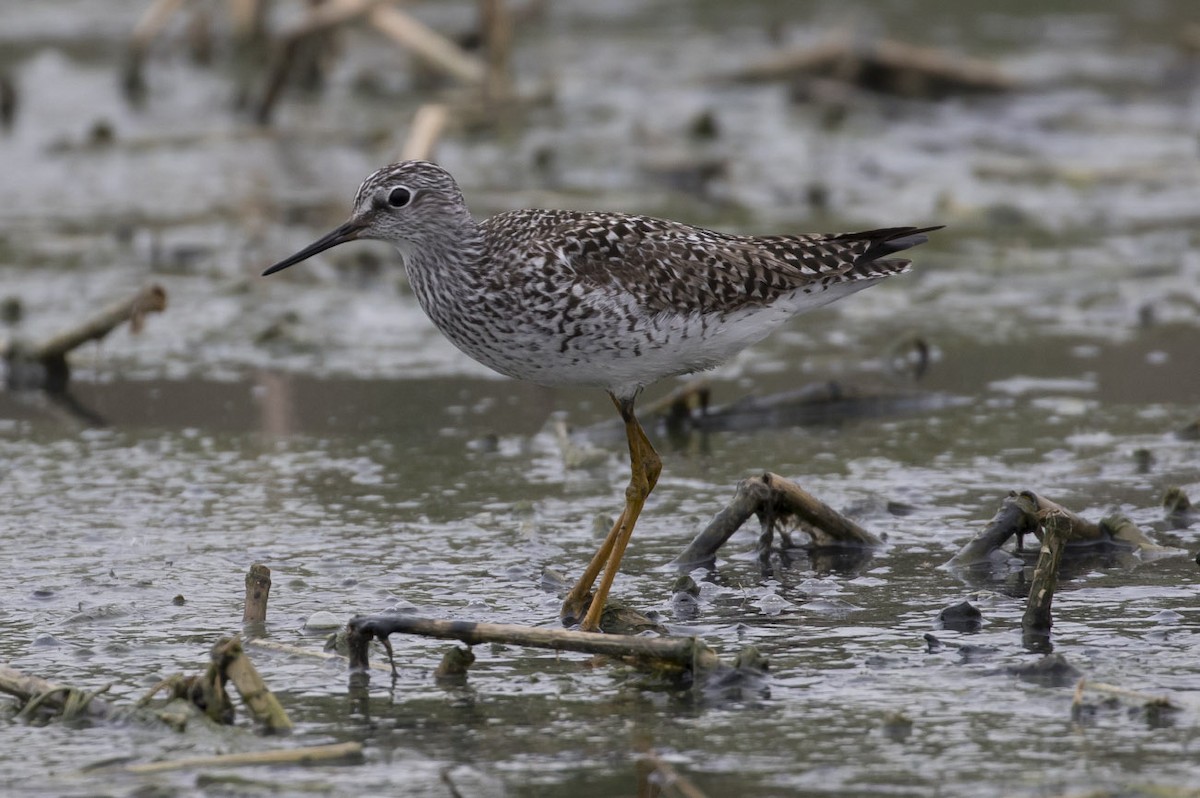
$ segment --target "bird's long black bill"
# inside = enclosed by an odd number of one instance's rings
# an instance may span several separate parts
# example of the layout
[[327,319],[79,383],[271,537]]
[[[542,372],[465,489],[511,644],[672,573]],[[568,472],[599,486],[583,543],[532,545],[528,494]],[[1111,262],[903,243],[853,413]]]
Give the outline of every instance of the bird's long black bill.
[[319,253],[343,243],[357,239],[363,228],[363,223],[351,219],[302,250],[288,258],[277,263],[264,271],[261,276],[268,276],[305,260]]

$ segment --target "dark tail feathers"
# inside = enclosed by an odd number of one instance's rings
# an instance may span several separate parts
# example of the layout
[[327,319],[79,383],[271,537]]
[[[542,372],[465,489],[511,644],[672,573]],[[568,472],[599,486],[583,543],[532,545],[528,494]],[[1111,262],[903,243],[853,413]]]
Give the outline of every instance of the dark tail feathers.
[[926,243],[929,238],[924,234],[942,229],[942,224],[923,228],[909,227],[886,228],[838,235],[835,240],[847,242],[866,241],[870,244],[859,258],[859,262],[869,262]]

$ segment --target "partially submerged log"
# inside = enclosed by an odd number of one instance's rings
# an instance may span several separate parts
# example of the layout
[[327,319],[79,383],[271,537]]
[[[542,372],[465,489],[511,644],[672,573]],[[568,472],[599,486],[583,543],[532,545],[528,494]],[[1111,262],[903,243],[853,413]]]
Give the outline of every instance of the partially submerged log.
[[963,399],[945,394],[888,386],[859,385],[831,380],[806,385],[796,390],[780,392],[763,397],[747,397],[724,406],[710,406],[707,385],[703,380],[687,384],[643,413],[649,417],[657,415],[664,419],[669,431],[738,431],[815,424],[937,410],[963,403]]
[[133,296],[110,305],[76,326],[34,345],[25,345],[13,342],[0,342],[0,357],[7,367],[5,381],[9,389],[40,389],[62,391],[69,380],[70,372],[67,356],[71,351],[88,342],[104,338],[118,326],[128,320],[132,334],[137,334],[143,329],[147,314],[165,311],[167,304],[166,291],[156,283],[141,289]]
[[736,81],[752,82],[789,79],[793,80],[818,79],[832,80],[867,90],[913,98],[934,99],[962,94],[1007,92],[1017,87],[1013,79],[991,63],[937,49],[916,46],[894,40],[862,41],[846,36],[838,36],[814,46],[778,54],[735,73],[731,77]]
[[358,741],[333,744],[230,754],[204,757],[194,757],[125,766],[120,769],[128,773],[147,774],[197,768],[236,767],[274,765],[296,765],[344,763],[355,763],[361,762],[363,747]]
[[136,717],[148,722],[162,722],[178,730],[186,726],[187,712],[146,709],[155,695],[166,690],[171,700],[182,697],[195,709],[205,713],[218,723],[232,723],[233,709],[224,688],[227,679],[233,681],[246,704],[267,733],[284,733],[291,730],[291,723],[282,707],[265,686],[249,659],[241,650],[240,643],[235,639],[222,641],[212,650],[210,666],[204,675],[190,678],[176,676],[162,681],[133,707],[119,707],[98,697],[107,690],[108,686],[90,692],[54,683],[0,664],[0,691],[16,697],[22,702],[21,714],[28,717],[46,709],[68,720],[81,717],[97,720],[111,720]]
[[291,732],[292,724],[282,706],[268,689],[243,649],[240,639],[236,637],[219,640],[210,651],[210,663],[203,673],[187,677],[177,675],[164,680],[150,690],[139,702],[139,706],[146,706],[154,696],[165,689],[172,698],[184,698],[215,722],[228,725],[234,722],[235,710],[226,688],[227,682],[232,681],[248,710],[266,734],[279,734]]
[[874,548],[883,542],[876,536],[811,495],[794,483],[776,474],[768,472],[739,482],[733,500],[715,516],[711,523],[672,561],[678,570],[685,571],[712,563],[720,547],[752,516],[758,516],[762,529],[759,544],[760,557],[769,549],[777,524],[790,521],[798,522],[798,528],[809,536],[811,548],[847,547]]
[[1093,522],[1032,491],[1010,492],[993,518],[978,535],[966,544],[948,563],[950,567],[967,569],[990,566],[997,551],[1012,537],[1033,533],[1041,539],[1045,518],[1053,516],[1061,519],[1062,528],[1060,534],[1064,545],[1070,548],[1108,546],[1158,555],[1174,553],[1173,549],[1155,544],[1128,518],[1119,514],[1109,515],[1097,522]]
[[979,534],[965,545],[951,560],[949,565],[955,567],[971,567],[976,565],[989,563],[992,553],[999,550],[1012,536],[1017,536],[1019,540],[1026,534],[1035,532],[1036,518],[1025,501],[1015,492],[1010,491],[993,517]]
[[467,644],[498,643],[602,655],[626,661],[641,667],[688,673],[713,669],[719,666],[719,659],[698,637],[666,638],[638,637],[499,624],[436,620],[404,615],[355,616],[348,624],[351,666],[357,668],[368,668],[368,644],[373,638],[381,641],[394,665],[393,653],[387,637],[394,633],[414,634],[443,639],[453,639]]
[[27,674],[5,665],[0,665],[0,692],[16,697],[21,703],[20,716],[30,717],[43,710],[59,715],[68,720],[79,717],[84,717],[96,720],[107,720],[116,717],[118,709],[98,696],[108,690],[108,686],[92,691],[84,691]]

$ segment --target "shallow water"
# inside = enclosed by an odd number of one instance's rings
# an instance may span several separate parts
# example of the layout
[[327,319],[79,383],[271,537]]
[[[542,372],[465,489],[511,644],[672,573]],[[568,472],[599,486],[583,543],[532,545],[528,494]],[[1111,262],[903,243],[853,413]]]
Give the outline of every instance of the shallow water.
[[[1200,282],[1197,64],[1173,45],[1191,6],[1010,5],[988,14],[954,4],[754,4],[623,4],[600,17],[588,3],[561,3],[521,35],[516,74],[528,91],[552,83],[554,101],[500,132],[451,132],[439,152],[479,213],[540,203],[646,211],[737,230],[791,230],[941,222],[950,226],[914,253],[915,272],[799,320],[713,375],[713,400],[724,403],[831,379],[946,398],[923,410],[791,427],[670,437],[651,429],[667,463],[614,589],[620,598],[729,656],[753,643],[771,659],[770,678],[739,691],[666,691],[578,655],[482,646],[465,688],[439,688],[430,675],[449,643],[394,637],[398,677],[374,673],[365,691],[340,667],[259,651],[253,659],[298,726],[287,746],[360,739],[367,750],[363,765],[239,770],[246,783],[212,782],[219,770],[147,776],[84,773],[82,767],[114,758],[148,761],[281,745],[241,729],[173,734],[132,724],[27,726],[0,702],[0,781],[11,794],[216,794],[611,795],[635,792],[637,751],[650,745],[709,795],[964,795],[1149,794],[1195,786],[1199,691],[1195,528],[1172,529],[1158,504],[1170,485],[1200,496],[1200,443],[1177,435],[1200,407]],[[441,339],[419,311],[389,250],[361,244],[266,281],[252,275],[339,221],[360,178],[396,153],[419,97],[394,49],[355,33],[325,95],[285,99],[275,132],[255,132],[228,109],[229,75],[195,67],[165,46],[151,61],[149,100],[139,111],[120,99],[113,55],[142,3],[40,3],[4,32],[0,64],[23,92],[15,127],[0,140],[0,297],[20,297],[26,318],[9,333],[36,340],[152,278],[167,287],[172,305],[136,338],[124,331],[77,353],[70,399],[0,393],[0,520],[7,566],[0,574],[0,662],[132,702],[167,673],[200,671],[216,638],[239,630],[243,573],[255,561],[274,571],[268,637],[318,648],[303,622],[319,609],[342,617],[396,607],[438,617],[555,626],[560,598],[542,583],[546,568],[573,577],[596,545],[596,521],[617,512],[626,480],[620,434],[602,394],[542,389],[492,377]],[[1163,719],[1134,704],[1103,704],[1073,721],[1073,686],[1026,682],[1004,669],[1038,659],[1020,646],[1026,568],[968,581],[940,567],[988,521],[1009,489],[1033,489],[1093,519],[1117,507],[1178,557],[1110,556],[1078,562],[1055,596],[1053,646],[1090,680],[1169,696],[1184,709]],[[1026,85],[1011,97],[926,103],[861,97],[832,130],[825,110],[791,102],[783,85],[731,86],[712,78],[842,25],[990,56]],[[760,572],[749,526],[729,541],[691,613],[671,601],[669,562],[732,496],[737,479],[768,469],[786,475],[888,540],[884,550],[840,570],[801,555]],[[698,157],[724,158],[727,172],[698,191],[673,191],[660,165]],[[915,335],[932,347],[930,371],[915,385],[888,368]],[[968,597],[984,614],[978,634],[936,630],[937,612]],[[468,26],[470,3],[417,8],[435,26]],[[554,425],[571,425],[587,464],[568,468]],[[712,110],[722,133],[709,143],[686,136],[693,117]],[[979,648],[927,652],[923,634]],[[100,118],[116,131],[112,144],[86,143]],[[808,205],[810,183],[827,189],[828,207]]]

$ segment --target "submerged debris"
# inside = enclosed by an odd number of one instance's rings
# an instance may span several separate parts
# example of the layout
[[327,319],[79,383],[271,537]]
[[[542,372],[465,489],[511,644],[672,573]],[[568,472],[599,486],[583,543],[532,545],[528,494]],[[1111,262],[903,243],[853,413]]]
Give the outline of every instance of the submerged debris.
[[911,718],[901,712],[892,711],[885,714],[881,723],[881,732],[885,738],[898,743],[905,742],[912,734],[914,724]]
[[1181,440],[1188,441],[1196,441],[1200,440],[1200,419],[1196,419],[1181,427],[1176,432],[1176,437]]
[[[1170,724],[1173,720],[1173,716],[1183,708],[1166,695],[1157,695],[1099,682],[1092,682],[1083,677],[1078,679],[1072,704],[1072,719],[1079,722],[1097,714],[1103,705],[1119,706],[1121,700],[1134,704],[1143,715],[1149,725],[1156,728]],[[1087,691],[1099,693],[1105,697],[1100,704],[1090,704],[1084,699]]]
[[[759,397],[749,396],[723,406],[711,406],[707,380],[699,379],[687,383],[647,409],[647,417],[656,416],[669,435],[681,436],[691,431],[708,432],[771,429],[787,426],[829,423],[839,421],[937,410],[961,404],[968,400],[946,394],[885,385],[861,384],[832,380],[811,383],[796,389]],[[917,380],[916,370],[925,368],[919,362],[908,363],[903,355],[897,355],[893,372]]]
[[1008,92],[1017,87],[1015,81],[991,63],[932,48],[920,47],[894,40],[884,39],[872,42],[858,41],[846,36],[838,36],[812,47],[780,53],[736,73],[732,77],[739,81],[789,80],[802,83],[817,80],[831,81],[860,89],[918,99],[935,99],[964,94]]
[[1011,666],[1004,670],[1009,673],[1014,675],[1023,680],[1049,687],[1063,687],[1074,683],[1081,677],[1081,672],[1074,666],[1061,654],[1047,654],[1033,663]]
[[3,376],[4,385],[10,390],[31,390],[64,391],[69,380],[70,370],[66,357],[70,352],[88,342],[104,338],[119,325],[128,321],[132,333],[137,334],[143,329],[147,314],[165,311],[167,304],[166,290],[156,284],[152,284],[140,290],[130,298],[114,303],[77,325],[37,344],[29,345],[14,341],[0,341],[0,359],[4,367],[0,372]]
[[469,667],[475,662],[476,658],[474,653],[470,647],[454,646],[445,653],[434,673],[434,679],[443,684],[460,684],[465,683]]
[[1097,522],[1092,522],[1032,491],[1010,492],[995,515],[978,535],[966,544],[949,562],[949,566],[961,569],[986,568],[991,567],[995,553],[1012,537],[1018,537],[1017,550],[1022,551],[1023,536],[1030,534],[1042,538],[1045,519],[1052,516],[1062,520],[1061,534],[1064,544],[1070,547],[1109,546],[1153,554],[1169,554],[1174,550],[1154,543],[1128,518],[1119,514],[1110,515]]
[[210,651],[210,663],[203,673],[190,676],[176,675],[157,683],[137,704],[145,707],[159,692],[166,691],[170,698],[183,698],[215,722],[228,725],[234,722],[235,710],[225,684],[231,680],[248,709],[265,734],[285,734],[291,732],[292,724],[283,707],[268,689],[244,650],[238,637],[221,639]]
[[[21,717],[30,718],[48,713],[66,720],[81,718],[104,721],[132,718],[151,723],[161,723],[180,732],[187,727],[189,718],[198,710],[217,723],[230,724],[234,718],[234,708],[224,685],[232,681],[246,706],[266,734],[281,734],[291,731],[291,722],[283,708],[267,688],[236,637],[219,641],[210,652],[210,663],[204,673],[188,677],[179,674],[160,681],[134,706],[119,707],[98,697],[108,690],[108,686],[92,691],[83,691],[26,674],[7,666],[0,665],[0,691],[16,697],[22,702]],[[169,703],[182,698],[187,704],[150,708],[151,699],[165,690]]]
[[0,692],[16,697],[21,703],[19,717],[31,719],[39,715],[48,714],[60,717],[64,720],[83,718],[106,720],[116,718],[119,712],[113,705],[98,697],[109,689],[109,685],[94,691],[84,691],[27,674],[6,665],[0,665]]
[[964,662],[972,662],[990,658],[1000,653],[1000,648],[993,646],[961,643],[954,641],[944,641],[929,632],[922,636],[926,644],[926,653],[931,654],[939,653],[944,649],[956,650]]
[[[599,622],[600,630],[608,634],[619,635],[636,635],[646,632],[652,632],[664,636],[668,635],[668,630],[651,617],[635,609],[613,601],[608,601],[605,605]],[[589,594],[588,599],[581,611],[586,612],[594,596],[594,592]]]
[[693,782],[653,751],[647,749],[638,755],[637,766],[637,796],[661,796],[661,798],[706,798],[706,794],[697,787]]
[[128,765],[122,768],[125,772],[139,774],[158,773],[186,769],[325,763],[343,762],[356,764],[362,761],[363,747],[358,741],[263,751],[257,751],[201,757],[192,757],[151,763]]
[[1174,527],[1178,529],[1188,528],[1196,519],[1197,514],[1187,494],[1178,485],[1167,489],[1162,500],[1162,505],[1166,513],[1166,519]]
[[1023,642],[1026,648],[1033,651],[1049,651],[1051,646],[1049,640],[1052,623],[1051,606],[1063,553],[1071,528],[1071,519],[1066,513],[1050,510],[1041,517],[1044,531],[1042,538],[1043,543],[1030,588],[1028,601],[1022,620]]
[[368,667],[368,643],[377,638],[384,646],[395,669],[393,654],[387,637],[394,633],[415,634],[443,639],[455,639],[470,645],[482,643],[499,643],[596,654],[613,657],[650,670],[686,672],[716,668],[719,662],[715,654],[698,638],[669,638],[620,635],[461,621],[447,621],[395,615],[374,615],[353,617],[348,624],[351,667],[362,669]]
[[982,626],[982,614],[980,610],[965,600],[958,604],[945,608],[938,614],[938,621],[942,629],[960,632],[978,632]]
[[816,549],[834,547],[872,548],[882,544],[879,538],[817,499],[794,483],[768,471],[761,476],[746,479],[738,483],[735,496],[675,559],[672,564],[681,572],[712,564],[719,549],[752,515],[757,516],[762,527],[759,545],[760,559],[768,552],[778,524],[791,522],[810,539],[807,547]]

